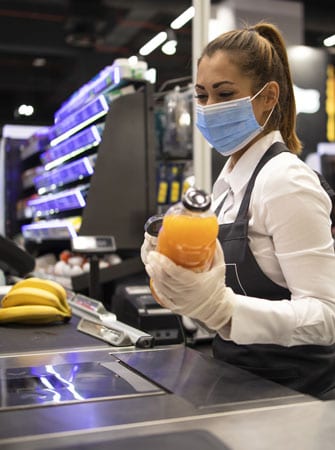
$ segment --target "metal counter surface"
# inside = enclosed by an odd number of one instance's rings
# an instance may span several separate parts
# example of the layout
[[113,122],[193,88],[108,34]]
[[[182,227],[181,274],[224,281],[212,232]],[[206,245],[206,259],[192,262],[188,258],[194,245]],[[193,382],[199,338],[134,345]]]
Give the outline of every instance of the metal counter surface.
[[258,404],[264,406],[268,404],[306,401],[312,398],[262,378],[251,373],[205,355],[187,347],[180,346],[173,348],[168,347],[160,351],[140,351],[118,352],[115,356],[128,366],[165,389],[187,400],[198,410],[235,409],[248,408]]
[[[10,450],[93,450],[128,450],[134,448],[138,450],[174,450],[178,448],[185,450],[300,450],[334,450],[335,440],[335,401],[329,402],[314,402],[302,404],[295,404],[226,412],[197,416],[176,418],[108,427],[98,430],[87,430],[80,433],[66,433],[50,435],[47,439],[43,436],[33,437],[23,440],[18,439],[5,442],[0,447]],[[200,446],[193,445],[195,440],[199,442]]]
[[[287,425],[292,428],[294,421],[305,414],[320,415],[327,405],[313,398],[293,391],[222,362],[215,360],[210,356],[183,345],[159,346],[152,349],[140,350],[133,347],[114,347],[76,330],[76,317],[68,324],[53,327],[47,326],[42,327],[7,326],[0,329],[0,449],[105,449],[122,450],[131,448],[136,441],[136,450],[157,448],[157,438],[160,450],[176,448],[176,441],[182,450],[207,450],[225,449],[223,442],[238,448],[262,449],[254,443],[264,430],[264,436],[270,440],[270,430],[284,438]],[[265,446],[266,449],[289,448],[285,443],[285,447]],[[295,446],[305,450],[309,447]],[[197,428],[201,432],[193,434]]]
[[[183,345],[139,351],[134,349],[124,350],[99,349],[62,352],[60,351],[19,354],[0,357],[1,390],[0,426],[0,448],[4,448],[11,442],[24,442],[35,436],[51,435],[55,433],[85,433],[89,430],[102,430],[107,427],[134,425],[141,423],[180,419],[220,413],[294,404],[306,404],[319,401],[295,392],[224,363],[215,360]],[[69,367],[75,367],[79,376],[77,385],[75,376],[71,381],[71,390],[81,394],[81,398],[64,399],[44,398],[50,391],[59,397],[62,392],[68,393],[68,384],[58,375],[69,372]],[[47,389],[41,390],[39,370],[51,367],[58,376],[56,385],[51,379]],[[96,379],[96,367],[111,368],[116,371]],[[24,378],[16,377],[12,381],[7,380],[14,373],[21,373]],[[23,404],[15,403],[17,394],[22,395]],[[27,396],[33,396],[32,401],[27,403]],[[15,399],[14,404],[10,404],[13,394]],[[90,373],[90,364],[94,366]],[[86,370],[79,370],[84,365]]]

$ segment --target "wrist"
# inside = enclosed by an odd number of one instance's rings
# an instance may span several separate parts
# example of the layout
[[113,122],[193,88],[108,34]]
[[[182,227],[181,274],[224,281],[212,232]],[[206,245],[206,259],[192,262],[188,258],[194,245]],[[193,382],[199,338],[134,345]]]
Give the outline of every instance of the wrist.
[[232,288],[225,288],[222,294],[216,294],[216,299],[212,300],[211,316],[207,317],[206,324],[211,329],[216,331],[224,329],[226,333],[230,334],[234,305],[236,298],[236,294],[230,289]]

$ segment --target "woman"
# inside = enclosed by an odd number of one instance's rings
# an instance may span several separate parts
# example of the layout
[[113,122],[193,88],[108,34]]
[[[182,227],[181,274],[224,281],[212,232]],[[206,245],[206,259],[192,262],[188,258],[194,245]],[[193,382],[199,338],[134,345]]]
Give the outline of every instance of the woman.
[[285,45],[278,29],[271,24],[260,23],[252,27],[225,33],[208,44],[199,60],[196,85],[197,113],[197,125],[208,142],[224,156],[230,156],[213,187],[213,207],[217,213],[220,225],[219,241],[212,267],[208,272],[198,274],[176,266],[171,260],[153,250],[150,240],[147,235],[142,248],[142,257],[154,288],[163,305],[177,313],[197,319],[217,332],[213,345],[214,356],[225,361],[297,390],[323,398],[331,397],[331,391],[335,384],[335,258],[330,222],[331,201],[321,186],[317,175],[297,156],[301,150],[301,144],[295,132],[295,100]]

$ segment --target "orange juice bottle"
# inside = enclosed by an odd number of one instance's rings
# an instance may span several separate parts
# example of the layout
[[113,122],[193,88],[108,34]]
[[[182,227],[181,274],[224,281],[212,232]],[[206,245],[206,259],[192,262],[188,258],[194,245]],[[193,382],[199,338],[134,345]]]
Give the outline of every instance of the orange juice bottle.
[[189,188],[183,195],[182,201],[170,207],[164,216],[162,224],[158,234],[157,245],[157,250],[172,260],[177,264],[197,272],[207,271],[211,265],[215,249],[219,226],[216,215],[211,210],[211,198],[205,191],[193,188]]

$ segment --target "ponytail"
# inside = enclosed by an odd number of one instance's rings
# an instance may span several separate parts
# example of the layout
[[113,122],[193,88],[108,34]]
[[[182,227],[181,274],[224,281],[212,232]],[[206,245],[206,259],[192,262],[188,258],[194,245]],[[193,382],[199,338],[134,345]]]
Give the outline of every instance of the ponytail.
[[266,23],[260,23],[254,26],[256,32],[271,44],[280,61],[284,76],[283,80],[275,80],[279,83],[280,89],[280,93],[278,104],[278,108],[280,112],[279,127],[284,140],[288,148],[294,153],[299,154],[302,148],[302,145],[296,133],[296,108],[292,77],[291,75],[285,43],[278,29],[274,25]]

